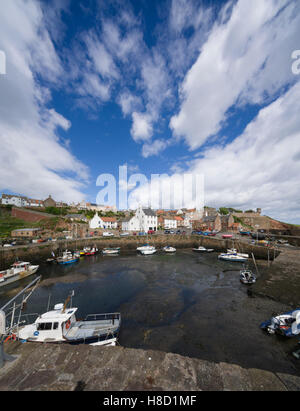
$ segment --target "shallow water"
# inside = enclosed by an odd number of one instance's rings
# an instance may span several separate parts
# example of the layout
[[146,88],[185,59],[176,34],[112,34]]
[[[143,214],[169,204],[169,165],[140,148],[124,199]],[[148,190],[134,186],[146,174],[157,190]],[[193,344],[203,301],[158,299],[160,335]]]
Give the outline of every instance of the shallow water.
[[[250,298],[247,294],[248,287],[240,283],[239,278],[240,263],[231,263],[219,261],[216,253],[204,254],[194,253],[190,250],[179,250],[173,255],[160,254],[149,256],[136,255],[135,252],[118,256],[94,256],[82,258],[80,262],[70,266],[41,264],[39,272],[42,276],[42,283],[29,300],[26,312],[45,313],[50,295],[50,309],[55,303],[63,302],[71,290],[74,290],[73,305],[79,307],[76,318],[83,318],[89,313],[121,312],[122,321],[119,343],[126,347],[161,350],[218,362],[230,362],[249,368],[260,368],[277,372],[299,374],[299,363],[290,355],[297,341],[267,335],[259,329],[259,324],[270,317],[273,312],[282,312],[289,308],[271,300],[259,298]],[[30,277],[16,284],[10,285],[0,290],[0,307],[35,277]]]

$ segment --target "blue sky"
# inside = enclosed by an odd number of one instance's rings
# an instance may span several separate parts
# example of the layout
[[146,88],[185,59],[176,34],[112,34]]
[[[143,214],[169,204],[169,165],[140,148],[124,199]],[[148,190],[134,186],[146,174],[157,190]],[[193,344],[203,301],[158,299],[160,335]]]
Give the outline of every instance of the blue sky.
[[[292,52],[300,48],[300,5],[296,0],[248,0],[221,1],[187,0],[133,1],[18,0],[6,3],[0,18],[0,49],[6,53],[7,66],[6,75],[0,75],[0,132],[1,150],[0,188],[2,192],[19,193],[36,198],[45,198],[51,193],[55,200],[95,202],[99,189],[96,185],[97,176],[107,172],[118,178],[118,167],[127,163],[129,174],[140,172],[150,178],[151,174],[195,173],[205,175],[205,204],[218,207],[226,205],[245,209],[262,207],[263,213],[285,221],[299,222],[300,178],[300,163],[299,76],[292,72]],[[147,186],[134,189],[138,199],[142,202],[147,190]]]

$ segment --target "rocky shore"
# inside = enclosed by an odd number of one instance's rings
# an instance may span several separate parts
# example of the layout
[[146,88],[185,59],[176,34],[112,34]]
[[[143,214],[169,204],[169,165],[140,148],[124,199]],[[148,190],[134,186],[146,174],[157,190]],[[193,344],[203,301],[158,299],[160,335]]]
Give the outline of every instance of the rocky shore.
[[288,248],[286,246],[275,260],[271,262],[269,268],[266,261],[259,261],[261,278],[251,288],[254,295],[270,298],[288,305],[292,308],[300,307],[300,249],[296,248]]

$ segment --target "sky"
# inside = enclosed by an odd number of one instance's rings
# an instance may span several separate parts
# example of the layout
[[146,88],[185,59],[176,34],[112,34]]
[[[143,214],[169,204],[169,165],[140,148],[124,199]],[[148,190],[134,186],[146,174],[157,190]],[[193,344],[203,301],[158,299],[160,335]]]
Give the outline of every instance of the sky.
[[[5,73],[0,74],[0,191],[25,195],[44,200],[50,193],[56,201],[76,202],[84,200],[94,203],[99,199],[99,175],[112,174],[121,186],[124,182],[119,180],[119,167],[127,165],[128,177],[139,172],[149,180],[152,174],[163,174],[164,181],[190,173],[204,176],[204,204],[215,207],[227,206],[245,210],[262,208],[262,213],[282,221],[300,224],[300,74],[291,67],[299,67],[296,50],[300,50],[300,3],[296,0],[125,0],[0,0],[0,57],[5,54]],[[143,203],[150,186],[146,183],[128,186],[132,198]]]

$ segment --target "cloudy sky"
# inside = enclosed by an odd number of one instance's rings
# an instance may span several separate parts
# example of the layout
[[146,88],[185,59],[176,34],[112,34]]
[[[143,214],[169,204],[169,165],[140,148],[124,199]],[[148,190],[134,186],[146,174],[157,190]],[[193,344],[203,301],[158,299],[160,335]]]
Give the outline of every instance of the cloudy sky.
[[[0,49],[6,56],[6,74],[0,74],[0,191],[8,193],[19,193],[35,198],[44,198],[51,194],[56,200],[77,201],[84,199],[95,203],[98,194],[97,177],[102,174],[113,174],[118,181],[119,166],[127,165],[128,177],[133,173],[140,173],[150,178],[151,174],[182,175],[189,172],[204,175],[205,204],[212,206],[230,206],[245,209],[261,207],[264,214],[289,222],[300,223],[300,74],[293,73],[292,66],[298,63],[292,57],[293,52],[300,49],[300,5],[298,0],[235,0],[231,1],[195,0],[49,0],[0,0]],[[130,187],[141,199],[147,187]]]

